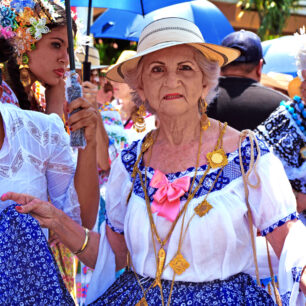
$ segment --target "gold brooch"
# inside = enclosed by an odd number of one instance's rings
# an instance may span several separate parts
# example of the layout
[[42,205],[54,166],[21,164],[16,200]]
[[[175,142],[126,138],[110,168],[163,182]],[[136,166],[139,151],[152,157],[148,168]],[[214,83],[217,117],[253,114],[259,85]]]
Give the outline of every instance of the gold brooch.
[[181,253],[178,253],[170,262],[169,264],[175,273],[180,275],[190,266],[186,259],[185,259]]
[[207,200],[205,200],[202,202],[194,208],[195,213],[200,217],[202,217],[210,211],[213,207]]
[[228,164],[228,160],[226,155],[223,149],[221,148],[222,149],[215,150],[212,152],[207,153],[206,157],[211,168],[217,168],[222,166],[226,166]]

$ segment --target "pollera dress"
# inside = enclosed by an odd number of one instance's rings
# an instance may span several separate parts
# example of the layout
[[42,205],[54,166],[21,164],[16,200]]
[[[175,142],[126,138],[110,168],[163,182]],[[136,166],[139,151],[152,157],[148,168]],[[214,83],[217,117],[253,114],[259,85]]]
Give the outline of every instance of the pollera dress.
[[[50,200],[52,204],[66,213],[76,222],[80,223],[80,206],[74,184],[74,176],[76,164],[69,143],[69,137],[65,131],[62,121],[56,114],[46,115],[39,112],[21,110],[17,106],[0,102],[0,111],[4,124],[5,135],[4,142],[0,150],[0,195],[10,191],[29,194],[46,201]],[[72,298],[66,289],[48,245],[46,238],[41,229],[38,222],[31,216],[18,213],[14,208],[15,204],[10,200],[4,202],[0,200],[0,271],[0,305],[19,305],[23,304],[38,305],[74,305]]]
[[[206,200],[214,207],[203,217],[195,216],[190,224],[182,244],[181,253],[190,265],[181,275],[176,275],[171,300],[171,305],[274,305],[274,302],[265,290],[257,286],[251,275],[254,263],[248,221],[243,180],[240,168],[238,150],[228,154],[228,162]],[[144,295],[133,272],[128,271],[115,281],[115,257],[105,235],[105,223],[114,231],[123,234],[136,272],[144,289],[148,288],[154,280],[156,272],[156,265],[149,219],[142,187],[138,176],[137,176],[129,202],[127,200],[133,181],[132,174],[134,165],[140,152],[142,140],[135,142],[113,162],[107,188],[106,203],[106,222],[101,225],[99,253],[92,280],[89,286],[86,303],[93,305],[135,305]],[[270,150],[263,140],[258,139],[261,155],[257,167],[260,180],[259,188],[249,188],[249,200],[254,224],[264,237],[286,222],[297,218],[295,198],[281,162]],[[280,293],[282,297],[283,305],[304,305],[304,296],[299,289],[299,283],[302,270],[306,263],[305,228],[301,222],[297,221],[287,236],[280,259],[278,272]],[[182,218],[180,218],[168,242],[165,246],[166,254],[165,269],[162,275],[163,293],[166,305],[169,295],[173,271],[168,263],[175,257],[178,247]],[[196,206],[202,202],[216,177],[219,169],[210,169],[201,186],[187,207],[184,229]],[[153,218],[161,239],[165,238],[171,226],[172,222],[154,212]],[[160,288],[156,286],[151,288],[146,294],[147,305],[161,305]],[[251,152],[251,142],[247,137],[242,144],[242,155],[245,171],[249,167]],[[185,176],[194,177],[195,168],[189,168],[182,172],[166,174],[168,181],[172,182]],[[147,190],[151,204],[157,189],[150,186],[150,182],[156,171],[147,167]],[[208,166],[204,165],[198,168],[195,186]],[[256,178],[253,170],[249,178],[252,184],[256,184]],[[185,204],[188,192],[181,197],[180,208]],[[144,178],[145,170],[141,159],[139,168]],[[255,150],[255,157],[259,153]]]

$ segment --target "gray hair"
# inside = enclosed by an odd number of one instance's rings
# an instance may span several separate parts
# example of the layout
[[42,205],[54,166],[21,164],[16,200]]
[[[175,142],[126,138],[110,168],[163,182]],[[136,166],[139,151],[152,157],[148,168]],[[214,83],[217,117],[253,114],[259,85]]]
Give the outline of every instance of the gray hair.
[[[217,61],[212,61],[208,59],[205,55],[195,48],[187,45],[190,49],[194,50],[195,60],[199,66],[207,83],[208,89],[209,89],[206,98],[207,103],[209,103],[213,100],[216,95],[216,88],[218,84],[218,80],[220,75],[220,67]],[[126,72],[124,78],[125,81],[129,86],[132,90],[131,95],[132,93],[132,99],[135,104],[139,107],[144,102],[146,108],[149,112],[154,113],[147,100],[146,101],[142,101],[137,91],[140,86],[142,82],[143,62],[142,57],[141,59],[136,67]]]

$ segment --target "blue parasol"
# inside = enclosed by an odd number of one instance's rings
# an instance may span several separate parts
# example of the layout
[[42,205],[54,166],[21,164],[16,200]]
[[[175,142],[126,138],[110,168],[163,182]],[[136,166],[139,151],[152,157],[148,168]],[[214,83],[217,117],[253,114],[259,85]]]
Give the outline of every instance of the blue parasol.
[[230,23],[220,10],[215,5],[208,1],[204,0],[195,0],[192,1],[176,4],[156,10],[144,16],[127,11],[112,9],[108,9],[100,16],[98,18],[91,27],[91,33],[97,38],[107,38],[122,39],[134,41],[138,41],[141,32],[145,25],[146,25],[154,20],[165,17],[181,17],[189,20],[193,22],[198,26],[204,37],[206,42],[211,43],[220,44],[223,38],[228,34],[234,31]]

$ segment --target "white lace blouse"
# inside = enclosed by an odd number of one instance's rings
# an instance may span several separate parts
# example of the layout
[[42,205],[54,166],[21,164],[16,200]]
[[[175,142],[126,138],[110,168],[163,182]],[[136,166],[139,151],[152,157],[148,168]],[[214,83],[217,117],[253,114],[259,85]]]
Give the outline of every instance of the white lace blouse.
[[[69,144],[69,137],[65,131],[63,124],[58,115],[54,114],[48,115],[33,111],[28,111],[22,110],[13,105],[0,103],[0,112],[3,119],[5,134],[4,142],[0,151],[0,195],[9,191],[21,193],[26,193],[47,201],[50,199],[51,203],[68,214],[71,218],[80,223],[80,209],[77,194],[74,185],[74,175],[76,167],[76,162]],[[0,199],[0,211],[7,207],[12,201],[2,202]]]
[[[251,273],[253,266],[252,248],[248,222],[246,215],[247,211],[243,181],[240,169],[238,151],[228,154],[228,162],[206,200],[214,207],[203,218],[196,215],[191,221],[181,248],[181,253],[191,266],[181,274],[175,277],[176,281],[204,282],[219,279],[223,280],[240,272]],[[137,176],[131,197],[127,205],[127,197],[132,185],[132,180],[131,176],[134,164],[140,151],[141,141],[133,143],[128,149],[122,151],[121,156],[114,161],[109,179],[106,200],[107,223],[114,231],[123,233],[130,253],[133,264],[137,273],[143,276],[155,277],[156,265],[149,219],[145,202],[143,189]],[[257,170],[261,181],[258,189],[249,188],[249,200],[253,216],[254,225],[265,235],[271,232],[286,221],[296,218],[296,201],[280,160],[272,154],[263,141],[259,141],[261,156]],[[210,169],[201,187],[187,207],[184,229],[193,213],[196,206],[204,200],[206,194],[220,169]],[[110,260],[105,258],[105,254],[110,251],[104,236],[102,235],[100,245],[99,257],[96,266],[96,275],[92,280],[97,282],[99,272],[101,279],[110,272],[106,265],[110,266]],[[182,219],[181,216],[165,248],[166,252],[166,266],[177,254]],[[153,217],[158,233],[162,239],[166,236],[171,226],[171,221],[154,213]],[[187,176],[194,177],[195,168],[190,168],[185,171],[166,175],[170,183],[179,177]],[[250,161],[250,142],[247,138],[242,144],[242,155],[247,169]],[[154,173],[154,169],[147,168],[147,189],[151,204],[156,189],[148,186]],[[163,279],[172,280],[173,274],[172,268],[168,265],[162,275]],[[198,169],[197,182],[208,167],[204,165]],[[297,266],[291,267],[299,269],[306,263],[305,253]],[[181,197],[181,209],[186,201],[188,192]],[[91,284],[88,303],[96,285]],[[251,183],[257,183],[253,172],[250,176]],[[140,163],[139,167],[144,178],[145,169]],[[156,241],[157,251],[160,245]],[[104,278],[103,282],[108,283]]]

